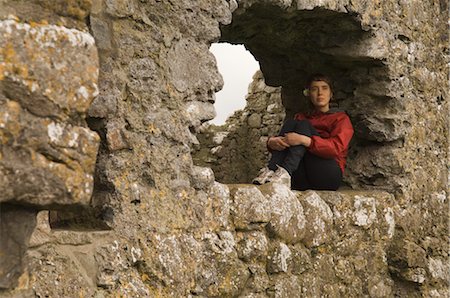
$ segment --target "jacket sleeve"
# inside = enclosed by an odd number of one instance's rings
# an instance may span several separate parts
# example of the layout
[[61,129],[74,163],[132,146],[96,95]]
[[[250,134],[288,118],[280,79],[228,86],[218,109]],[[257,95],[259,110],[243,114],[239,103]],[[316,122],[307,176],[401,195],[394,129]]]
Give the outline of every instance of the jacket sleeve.
[[319,136],[311,136],[311,143],[308,149],[311,153],[323,158],[335,158],[342,155],[343,152],[347,151],[349,144],[354,132],[352,125],[349,118],[345,113],[343,116],[339,118],[334,126],[330,132],[330,136],[327,138],[323,138]]

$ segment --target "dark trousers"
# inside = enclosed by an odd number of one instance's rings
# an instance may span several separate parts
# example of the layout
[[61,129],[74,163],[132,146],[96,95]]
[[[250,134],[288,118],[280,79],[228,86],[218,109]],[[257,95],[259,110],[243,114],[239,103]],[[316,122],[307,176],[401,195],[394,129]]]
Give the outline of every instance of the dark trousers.
[[[273,151],[267,168],[275,171],[279,165],[284,168],[291,175],[292,189],[299,190],[305,190],[309,189],[320,190],[336,190],[340,186],[342,179],[342,173],[337,163],[334,159],[325,159],[308,152],[303,145],[293,146],[281,151]],[[319,135],[313,126],[306,120],[296,121],[298,120],[287,120],[283,125],[278,136],[282,136],[289,132],[294,132],[308,136]]]

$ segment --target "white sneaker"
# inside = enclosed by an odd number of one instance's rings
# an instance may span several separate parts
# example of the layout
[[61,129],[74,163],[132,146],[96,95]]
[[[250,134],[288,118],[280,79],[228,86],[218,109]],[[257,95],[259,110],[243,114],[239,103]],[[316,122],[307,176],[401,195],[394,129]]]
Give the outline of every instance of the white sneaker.
[[266,183],[270,180],[269,179],[275,172],[266,167],[263,167],[259,172],[257,177],[252,180],[252,183],[257,185],[261,185]]
[[278,168],[274,173],[274,174],[269,177],[269,182],[281,184],[283,184],[289,187],[291,186],[291,177],[289,173],[282,167],[278,166]]

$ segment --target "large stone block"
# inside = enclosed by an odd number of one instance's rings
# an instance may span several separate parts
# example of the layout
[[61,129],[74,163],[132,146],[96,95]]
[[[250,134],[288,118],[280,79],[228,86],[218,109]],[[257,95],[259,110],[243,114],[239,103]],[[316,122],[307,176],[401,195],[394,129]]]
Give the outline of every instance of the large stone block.
[[333,212],[326,202],[322,200],[320,196],[315,192],[307,192],[309,193],[298,195],[304,210],[306,225],[305,223],[304,237],[302,241],[307,247],[318,246],[331,240],[332,236],[333,216]]
[[93,99],[97,95],[98,59],[94,40],[89,33],[61,26],[35,23],[27,24],[14,19],[0,21],[0,138],[1,146],[0,159],[1,187],[8,190],[0,195],[0,202],[15,202],[42,207],[89,203],[93,188],[93,175],[99,139],[97,134],[88,129],[83,119],[86,111]]
[[277,273],[288,272],[288,268],[291,267],[292,253],[289,247],[285,243],[280,242],[275,244],[270,255],[268,257],[268,267],[267,271],[270,273]]
[[234,185],[230,185],[230,191],[233,203],[231,211],[231,214],[235,228],[244,230],[261,229],[261,224],[264,225],[270,221],[271,210],[270,209],[270,200],[262,194],[260,190],[256,186]]
[[306,221],[302,205],[297,198],[294,192],[287,186],[280,184],[269,183],[260,187],[261,190],[269,204],[270,208],[270,221],[267,226],[270,236],[278,238],[287,243],[295,243],[303,239],[306,225]]
[[267,256],[268,244],[268,240],[266,235],[261,231],[252,231],[248,232],[242,232],[237,234],[237,252],[239,258],[246,261],[254,259],[258,259],[264,261]]

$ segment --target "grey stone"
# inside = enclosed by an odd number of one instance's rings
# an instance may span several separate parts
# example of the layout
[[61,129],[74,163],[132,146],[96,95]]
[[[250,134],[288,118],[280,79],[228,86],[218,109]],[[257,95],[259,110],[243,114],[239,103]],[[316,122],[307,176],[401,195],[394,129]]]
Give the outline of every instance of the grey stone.
[[244,229],[249,230],[261,228],[260,224],[268,223],[271,218],[271,213],[270,198],[264,196],[258,188],[254,186],[230,186],[230,191],[233,203],[232,208],[232,215],[234,226],[239,229]]
[[105,2],[106,8],[106,12],[107,12],[113,16],[118,17],[124,17],[131,16],[135,11],[135,7],[133,1],[115,0],[106,0]]
[[190,102],[186,103],[186,105],[184,109],[187,116],[187,121],[191,126],[198,127],[204,122],[212,119],[216,116],[216,112],[214,108],[213,104],[205,102],[193,101],[195,102]]
[[192,170],[192,183],[195,188],[200,189],[208,189],[214,182],[214,175],[213,171],[209,168],[194,166]]
[[302,242],[308,247],[321,245],[330,241],[332,236],[332,232],[331,230],[333,223],[333,213],[331,209],[320,197],[316,192],[310,192],[301,197],[300,201],[303,207],[306,223],[306,225]]
[[253,114],[248,117],[248,123],[249,127],[254,128],[259,128],[261,125],[261,115],[259,114]]
[[219,228],[224,229],[228,228],[230,225],[230,217],[231,203],[230,192],[228,186],[217,182],[214,182],[209,191],[209,198],[211,198],[211,204],[212,212],[214,220],[218,225]]
[[304,236],[306,225],[306,221],[303,208],[296,196],[290,189],[289,187],[281,184],[276,184],[268,183],[261,187],[262,192],[270,204],[270,215],[271,213],[270,221],[267,228],[272,237],[278,238],[287,243],[298,243]]
[[111,34],[108,23],[105,22],[91,15],[90,19],[91,27],[96,43],[97,47],[102,50],[112,50]]
[[[183,39],[176,43],[170,50],[168,54],[168,62],[170,70],[170,75],[175,88],[180,92],[184,92],[190,89],[199,89],[214,90],[223,86],[223,81],[221,76],[216,70],[205,67],[209,64],[215,65],[215,60],[211,53],[210,54],[205,45],[196,43],[189,40]],[[192,63],[192,61],[200,61],[205,60],[205,64]],[[212,70],[212,73],[207,72]]]
[[267,255],[268,245],[268,240],[263,232],[257,231],[253,231],[249,232],[238,233],[237,248],[238,257],[246,261],[254,259],[266,260],[265,259]]
[[49,211],[42,211],[38,213],[37,212],[36,221],[36,227],[33,232],[30,238],[29,245],[29,247],[34,247],[42,245],[49,242],[53,240],[51,234],[51,230],[49,222]]
[[[3,62],[0,85],[0,92],[4,100],[0,101],[1,114],[0,127],[7,131],[2,140],[0,167],[2,189],[9,189],[0,196],[0,202],[20,202],[20,204],[38,206],[42,208],[46,206],[63,206],[73,204],[88,204],[92,194],[94,169],[99,139],[96,133],[90,131],[82,120],[93,98],[97,95],[98,61],[97,53],[92,36],[79,30],[43,24],[31,25],[13,20],[2,20],[0,24],[0,44],[2,48],[8,45],[9,53],[1,52],[0,56]],[[22,71],[11,71],[19,67]]]
[[291,265],[292,255],[291,251],[287,245],[281,242],[275,246],[275,247],[269,257],[268,268],[268,272],[271,273],[275,273],[288,272],[288,270]]
[[1,240],[0,245],[0,288],[14,288],[17,284],[17,280],[22,273],[26,264],[23,259],[28,247],[30,237],[36,224],[36,210],[26,209],[19,206],[0,204],[0,236]]

